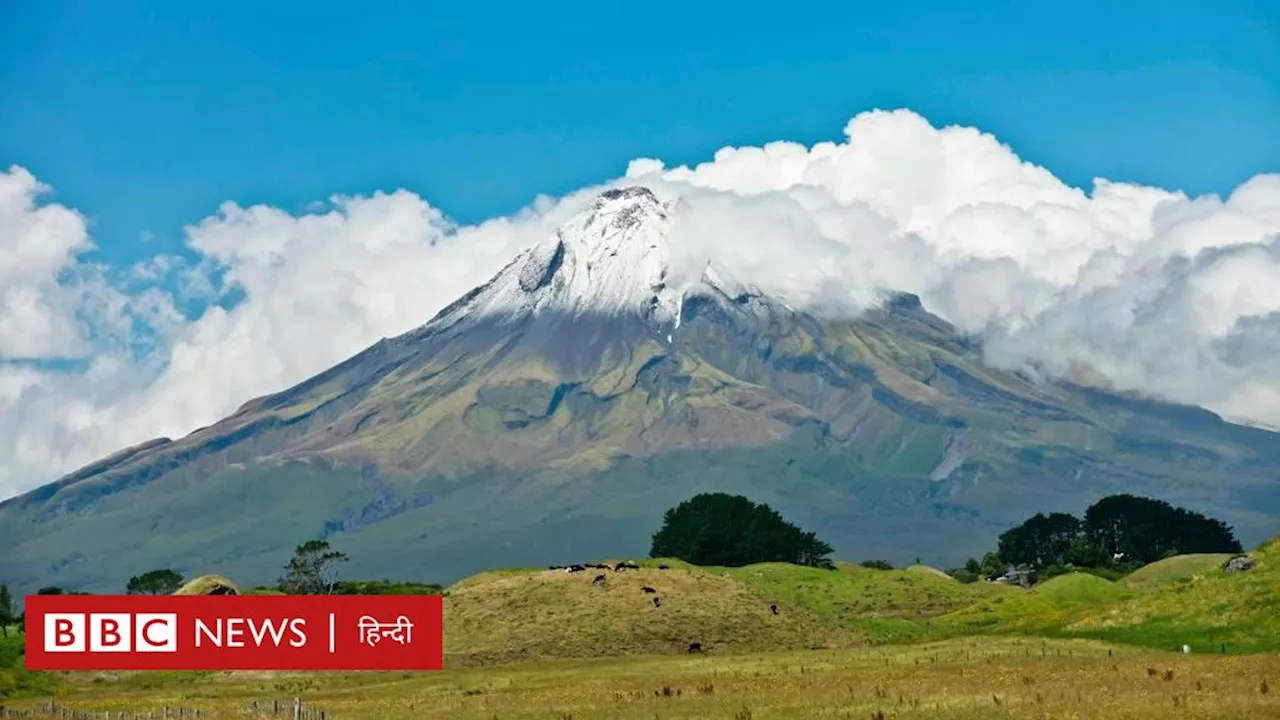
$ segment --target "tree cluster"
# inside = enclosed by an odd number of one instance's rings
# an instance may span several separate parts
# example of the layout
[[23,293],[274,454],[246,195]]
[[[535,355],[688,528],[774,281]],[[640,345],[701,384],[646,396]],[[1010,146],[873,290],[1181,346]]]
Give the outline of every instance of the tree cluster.
[[1038,573],[1042,577],[1072,568],[1125,572],[1175,554],[1202,553],[1241,553],[1242,549],[1229,526],[1222,521],[1157,500],[1125,494],[1104,497],[1087,509],[1082,519],[1066,513],[1037,514],[999,536],[997,550],[986,554],[981,561],[970,559],[964,567],[950,572],[961,580],[998,577],[1009,565]]
[[651,557],[675,557],[695,565],[736,567],[759,562],[784,562],[808,566],[834,568],[828,556],[833,549],[811,532],[807,532],[784,520],[780,514],[765,504],[757,504],[742,496],[720,493],[698,494],[665,513],[663,525],[652,538]]

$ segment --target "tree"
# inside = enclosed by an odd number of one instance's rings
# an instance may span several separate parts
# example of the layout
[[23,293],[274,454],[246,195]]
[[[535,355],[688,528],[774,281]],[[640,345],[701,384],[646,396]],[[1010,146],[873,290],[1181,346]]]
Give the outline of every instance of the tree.
[[332,594],[335,585],[337,564],[349,560],[346,554],[331,549],[328,541],[312,540],[297,546],[293,556],[285,567],[286,575],[278,581],[280,590],[289,594]]
[[1243,549],[1226,523],[1158,500],[1123,494],[1105,497],[1087,509],[1083,523],[1084,531],[1109,557],[1121,553],[1126,561],[1139,564],[1147,564],[1161,559],[1169,554],[1202,553],[1240,553]]
[[1002,561],[1018,566],[1026,565],[1036,568],[1065,564],[1068,552],[1081,533],[1081,521],[1073,516],[1065,513],[1052,513],[1046,516],[1038,513],[1020,525],[1007,531],[998,537],[998,555]]
[[653,536],[650,557],[676,557],[696,565],[708,565],[736,567],[759,562],[785,562],[816,567],[833,568],[833,564],[827,557],[833,550],[812,532],[806,532],[786,521],[776,511],[764,504],[756,504],[742,496],[720,493],[698,494],[665,513],[663,525]]
[[126,593],[132,595],[144,594],[153,595],[167,595],[172,594],[182,586],[184,579],[182,575],[171,569],[160,569],[150,571],[139,576],[132,576],[126,585]]
[[46,586],[37,590],[37,595],[60,595],[64,594],[64,590],[57,586]]
[[980,575],[989,580],[999,577],[1004,574],[1006,567],[1005,563],[1002,563],[1000,558],[995,552],[987,552],[983,557],[980,563]]
[[8,638],[8,625],[14,622],[15,616],[12,599],[9,588],[5,584],[0,584],[0,632],[2,632],[4,637]]

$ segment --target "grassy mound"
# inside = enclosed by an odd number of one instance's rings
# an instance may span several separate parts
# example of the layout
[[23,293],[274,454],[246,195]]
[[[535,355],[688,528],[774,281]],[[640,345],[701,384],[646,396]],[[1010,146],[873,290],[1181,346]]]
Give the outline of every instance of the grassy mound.
[[1219,568],[1233,556],[1227,554],[1190,554],[1171,557],[1145,566],[1126,576],[1121,583],[1127,587],[1143,590],[1153,589]]
[[[559,570],[490,572],[469,578],[450,588],[445,598],[445,652],[451,664],[551,657],[563,658],[685,652],[690,643],[699,642],[708,653],[850,644],[857,638],[832,626],[817,615],[792,603],[777,602],[779,614],[772,613],[770,601],[733,577],[683,566],[661,571],[653,567],[620,571],[591,570],[572,574]],[[601,574],[605,581],[593,582]]]
[[1019,631],[1055,629],[1131,597],[1136,591],[1091,574],[1075,572],[1053,578],[1027,590],[1015,589],[1013,593],[989,599],[947,614],[940,619],[940,624],[965,632],[988,631]]
[[927,633],[927,629],[920,621],[971,605],[985,598],[1016,592],[1012,587],[990,583],[963,584],[940,572],[924,566],[913,566],[903,570],[876,570],[853,564],[839,563],[835,572],[780,563],[767,563],[732,569],[718,569],[711,571],[740,581],[759,594],[775,602],[806,609],[832,625],[857,631],[869,642],[883,642],[915,639]]
[[1068,625],[1066,629],[1073,633],[1156,647],[1176,647],[1187,644],[1200,651],[1219,651],[1224,644],[1231,652],[1280,649],[1280,537],[1250,553],[1257,566],[1245,572],[1228,573],[1220,567],[1225,558],[1205,570],[1201,560],[1201,571],[1166,583]]
[[768,562],[739,568],[703,568],[672,560],[644,560],[640,570],[567,573],[560,570],[509,569],[486,572],[461,581],[448,589],[445,601],[445,651],[453,663],[552,657],[580,657],[682,652],[695,641],[711,652],[809,648],[881,643],[922,638],[932,633],[928,619],[991,597],[1020,592],[1014,588],[986,583],[966,585],[930,568],[914,567],[903,570],[875,570],[841,562],[835,571]]
[[177,595],[238,595],[242,594],[239,588],[230,580],[220,575],[211,574],[198,577],[189,581],[172,594]]

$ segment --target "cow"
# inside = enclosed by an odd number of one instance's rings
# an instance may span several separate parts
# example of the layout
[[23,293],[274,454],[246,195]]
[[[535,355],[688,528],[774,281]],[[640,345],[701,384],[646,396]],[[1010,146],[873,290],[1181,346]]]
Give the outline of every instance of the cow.
[[658,570],[668,570],[671,568],[667,565],[665,564],[661,564],[659,565],[658,566]]
[[581,565],[576,564],[570,566],[566,568],[566,572],[572,573],[585,571],[585,567]]
[[688,653],[702,653],[702,647],[699,642],[693,642],[688,647]]
[[596,576],[593,580],[593,585],[604,583],[607,577],[603,574],[601,574]]
[[776,604],[771,604],[770,607],[771,611],[773,615],[778,615],[778,609]]
[[655,607],[660,607],[660,599],[659,597],[655,597],[654,596],[653,601]]
[[619,571],[625,569],[629,569],[636,570],[640,569],[637,564],[629,561],[624,561],[617,564],[614,568],[615,571]]
[[656,589],[648,586],[641,587],[642,592],[647,594],[651,594],[656,593]]

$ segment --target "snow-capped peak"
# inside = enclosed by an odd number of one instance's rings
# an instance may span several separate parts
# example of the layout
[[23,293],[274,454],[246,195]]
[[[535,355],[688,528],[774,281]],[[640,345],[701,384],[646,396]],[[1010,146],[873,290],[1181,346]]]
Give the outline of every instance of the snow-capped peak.
[[519,255],[491,281],[445,311],[428,325],[453,325],[463,314],[514,319],[540,313],[636,315],[657,329],[676,326],[681,302],[679,290],[668,287],[667,280],[670,258],[668,209],[647,187],[633,186],[604,191],[591,205],[564,224],[556,233]]

